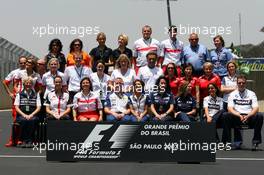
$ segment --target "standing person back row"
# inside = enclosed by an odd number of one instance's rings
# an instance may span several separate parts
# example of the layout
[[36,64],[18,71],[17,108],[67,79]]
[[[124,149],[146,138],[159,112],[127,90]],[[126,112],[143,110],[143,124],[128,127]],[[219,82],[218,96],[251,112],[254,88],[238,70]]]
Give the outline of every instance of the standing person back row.
[[[96,61],[101,60],[106,64],[105,73],[109,74],[113,70],[108,71],[109,67],[113,67],[120,54],[126,54],[131,61],[137,74],[139,68],[147,64],[146,56],[149,51],[154,51],[158,54],[157,66],[162,67],[164,72],[168,63],[174,63],[177,67],[177,73],[181,74],[180,66],[189,63],[194,67],[194,76],[201,76],[203,73],[202,66],[205,62],[209,61],[213,63],[215,67],[214,72],[222,78],[226,75],[226,71],[225,66],[227,62],[233,59],[232,53],[224,47],[225,43],[222,36],[219,35],[215,36],[213,40],[216,48],[211,51],[209,56],[207,48],[199,43],[199,36],[195,33],[190,34],[189,39],[190,44],[184,47],[183,42],[177,39],[177,26],[170,26],[168,30],[169,38],[161,42],[151,37],[152,31],[151,27],[149,25],[145,25],[142,29],[142,37],[134,42],[133,47],[133,55],[131,50],[126,47],[128,43],[128,38],[126,35],[122,34],[118,36],[118,48],[113,51],[108,47],[106,45],[106,35],[102,32],[98,33],[97,38],[98,46],[92,49],[89,54],[82,50],[83,44],[80,39],[73,40],[70,46],[70,52],[67,57],[67,66],[74,65],[74,57],[78,56],[78,57],[82,56],[83,58],[82,64],[92,68],[95,73],[96,69]],[[64,72],[65,60],[64,56],[61,52],[62,48],[62,44],[57,38],[51,41],[49,48],[50,52],[46,57],[46,62],[53,57],[58,57],[61,66],[60,71]]]

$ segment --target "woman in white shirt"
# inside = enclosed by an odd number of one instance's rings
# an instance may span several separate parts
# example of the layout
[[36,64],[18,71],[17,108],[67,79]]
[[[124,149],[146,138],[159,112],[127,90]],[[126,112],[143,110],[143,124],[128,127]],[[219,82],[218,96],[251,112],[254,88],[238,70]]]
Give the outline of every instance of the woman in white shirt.
[[57,58],[51,58],[48,63],[47,66],[49,70],[49,71],[44,74],[42,78],[43,86],[45,90],[44,97],[45,100],[47,96],[51,91],[54,91],[55,87],[54,80],[56,76],[60,76],[62,78],[62,82],[61,82],[65,89],[67,85],[67,84],[64,78],[64,74],[58,70],[60,66],[59,62]]
[[97,72],[92,73],[90,76],[91,81],[93,86],[93,92],[97,94],[100,98],[103,106],[108,92],[110,81],[110,76],[104,73],[105,67],[104,61],[100,60],[98,62],[97,60],[96,66]]
[[[216,126],[218,126],[222,124],[223,112],[224,114],[223,105],[223,99],[217,95],[219,95],[219,90],[217,86],[213,83],[209,83],[208,88],[208,90],[209,96],[205,97],[203,101],[203,105],[205,114],[205,119],[207,123],[215,122],[216,124]],[[217,141],[219,141],[219,137],[216,131],[216,137]]]
[[229,61],[226,66],[226,67],[228,71],[228,75],[224,77],[223,78],[221,84],[221,91],[223,94],[223,107],[226,112],[227,110],[227,108],[228,98],[231,92],[232,92],[237,89],[237,75],[236,71],[237,67],[236,63],[233,61]]
[[47,119],[50,120],[68,120],[70,119],[69,114],[71,110],[70,108],[71,106],[69,102],[69,94],[65,92],[63,92],[62,85],[63,80],[62,77],[57,75],[54,79],[55,89],[54,91],[50,92],[47,96],[44,106],[46,106]]
[[116,62],[116,69],[112,72],[111,79],[112,80],[116,79],[117,78],[122,78],[122,79],[124,83],[124,92],[130,92],[132,89],[134,80],[136,79],[136,74],[134,70],[130,68],[131,66],[129,58],[125,54],[121,54]]

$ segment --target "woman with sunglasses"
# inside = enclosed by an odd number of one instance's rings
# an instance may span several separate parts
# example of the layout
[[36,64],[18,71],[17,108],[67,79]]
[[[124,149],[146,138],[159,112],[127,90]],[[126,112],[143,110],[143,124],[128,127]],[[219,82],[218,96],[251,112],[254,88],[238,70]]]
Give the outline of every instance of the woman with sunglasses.
[[36,71],[37,67],[36,66],[36,61],[32,58],[27,58],[26,65],[26,69],[18,71],[16,75],[15,76],[15,83],[14,87],[16,92],[21,92],[23,88],[23,86],[19,86],[19,84],[20,84],[24,85],[21,83],[23,79],[28,78],[26,77],[31,77],[32,79],[32,84],[37,93],[38,92],[41,90],[42,90],[42,81],[40,76]]
[[83,42],[79,39],[75,39],[71,42],[70,47],[70,52],[67,57],[67,66],[70,66],[75,65],[75,57],[82,57],[82,62],[80,63],[84,66],[91,67],[91,60],[90,56],[86,52],[82,50],[83,48]]
[[49,53],[45,56],[46,68],[48,68],[48,65],[47,64],[49,63],[50,59],[55,58],[57,58],[60,65],[60,68],[58,69],[60,72],[64,72],[66,63],[65,55],[62,52],[62,48],[63,46],[60,40],[56,38],[56,39],[51,40],[49,46]]
[[180,75],[178,75],[177,70],[177,68],[175,64],[173,63],[168,63],[166,66],[165,73],[164,71],[164,75],[169,81],[169,85],[171,89],[171,92],[175,98],[177,96],[179,85],[179,79]]

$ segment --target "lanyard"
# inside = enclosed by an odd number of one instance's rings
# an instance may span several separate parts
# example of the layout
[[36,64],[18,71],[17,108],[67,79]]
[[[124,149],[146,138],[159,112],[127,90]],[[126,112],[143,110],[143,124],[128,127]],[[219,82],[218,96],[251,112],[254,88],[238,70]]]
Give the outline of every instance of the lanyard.
[[220,61],[220,57],[223,51],[223,48],[220,48],[222,49],[218,51],[216,48],[217,57],[218,63]]
[[52,78],[53,78],[54,81],[55,79],[58,74],[58,73],[57,71],[55,75],[54,75],[50,73]]
[[104,74],[102,78],[99,77],[97,73],[97,75],[99,82],[99,86],[102,91],[103,88],[103,84],[102,86],[104,79]]
[[75,70],[78,75],[79,79],[83,78],[82,77],[83,66],[81,66],[81,68],[80,73],[76,67],[75,65]]
[[61,96],[58,96],[58,107],[57,105],[58,109],[58,113],[60,116],[60,110],[61,106],[60,108],[61,104],[61,101],[60,103],[61,99]]
[[136,103],[138,112],[140,111],[140,107],[141,103],[142,95],[138,98],[135,97],[137,96],[133,97],[136,99]]
[[171,42],[171,43],[174,48],[177,49],[177,40],[173,41],[172,39]]

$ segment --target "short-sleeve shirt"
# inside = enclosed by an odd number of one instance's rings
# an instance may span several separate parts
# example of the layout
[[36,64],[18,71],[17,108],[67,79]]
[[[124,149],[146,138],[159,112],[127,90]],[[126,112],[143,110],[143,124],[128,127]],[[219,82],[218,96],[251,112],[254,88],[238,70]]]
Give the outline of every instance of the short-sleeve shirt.
[[239,92],[238,90],[232,91],[228,99],[228,107],[233,107],[235,111],[239,112],[241,114],[247,114],[251,112],[253,108],[258,107],[258,103],[256,94],[252,91],[247,89],[246,88],[244,92]]
[[151,91],[155,85],[156,82],[159,77],[163,75],[163,72],[161,68],[157,67],[151,68],[147,65],[143,67],[141,67],[139,68],[138,75],[137,74],[138,79],[142,80],[145,84],[145,90],[147,91]]
[[92,80],[93,92],[95,93],[99,96],[101,100],[105,100],[107,93],[107,86],[109,79],[110,81],[110,76],[106,74],[105,73],[103,77],[101,80],[98,76],[96,72],[94,74],[93,72],[90,76],[91,82]]
[[119,113],[124,113],[128,108],[130,103],[129,102],[129,98],[126,94],[122,94],[121,96],[121,94],[117,95],[116,93],[112,93],[108,95],[105,102],[105,107],[107,107],[111,109],[109,110]]
[[43,86],[45,86],[46,90],[45,89],[44,99],[47,95],[47,94],[55,89],[54,79],[57,75],[61,77],[62,77],[62,82],[63,80],[62,84],[63,86],[67,86],[67,84],[65,80],[64,75],[62,72],[57,71],[56,75],[54,76],[52,75],[50,71],[48,72],[46,72],[43,76],[42,78]]
[[175,104],[174,103],[173,95],[170,93],[166,93],[166,92],[162,94],[161,94],[157,92],[154,92],[150,94],[150,104],[153,104],[155,109],[156,109],[157,113],[161,114],[167,112],[170,107],[171,104]]
[[135,111],[138,112],[143,113],[145,110],[145,106],[149,104],[148,103],[149,101],[147,96],[143,94],[140,94],[142,95],[138,98],[136,95],[132,95],[129,97],[130,103]]
[[138,67],[142,67],[146,65],[147,65],[147,61],[146,57],[147,53],[151,51],[155,51],[157,54],[159,58],[160,54],[160,42],[158,40],[151,38],[147,40],[143,39],[145,38],[140,38],[134,42],[133,53],[133,57],[137,58],[136,59],[136,66]]
[[223,99],[219,97],[217,97],[215,98],[209,95],[210,96],[205,97],[203,103],[203,107],[205,107],[203,108],[208,107],[208,110],[209,116],[213,117],[217,112],[223,109]]
[[112,53],[114,61],[116,61],[119,57],[121,54],[123,54],[127,55],[127,56],[129,59],[130,61],[132,57],[132,50],[126,47],[125,46],[125,51],[124,49],[123,53],[121,53],[121,52],[118,48],[114,50],[113,51]]
[[161,42],[161,57],[164,57],[163,65],[167,65],[169,63],[173,63],[179,66],[182,65],[183,51],[184,46],[183,42],[178,40],[178,39],[175,41],[170,40],[172,39],[167,39]]
[[208,78],[204,75],[203,75],[199,77],[200,91],[200,98],[201,100],[210,94],[208,94],[208,88],[207,90],[208,84],[213,83],[220,89],[221,85],[221,81],[220,77],[215,74],[212,75],[212,76]]
[[[19,106],[20,104],[20,94],[18,93],[17,92],[16,97],[14,103],[15,106]],[[39,93],[37,93],[36,106],[41,106],[41,101]]]
[[60,115],[61,114],[65,112],[67,108],[67,107],[71,107],[71,104],[69,102],[69,94],[64,92],[62,96],[57,96],[55,92],[55,91],[49,93],[44,104],[44,106],[49,106],[51,111],[56,113]]
[[[15,81],[19,82],[20,84],[21,82],[21,85],[19,91],[20,93],[24,87],[23,86],[22,82],[23,80],[24,79],[28,77],[27,71],[25,70],[20,70],[20,72],[19,70],[15,76]],[[39,74],[33,71],[33,72],[34,73],[29,76],[33,79],[33,82],[32,86],[34,87],[38,86],[38,87],[42,86],[42,80]]]
[[[98,47],[92,49],[89,54],[93,57],[93,61],[92,70],[94,72],[96,72],[96,65],[97,61],[101,60],[106,63],[108,63],[110,58],[112,57],[112,49],[105,46],[104,49],[100,49],[99,45]],[[105,68],[104,73],[108,74],[108,66],[105,66]]]
[[207,61],[209,61],[209,53],[206,47],[200,44],[199,44],[195,47],[194,47],[190,45],[184,47],[183,56],[184,62],[185,64],[189,63],[193,66],[194,70],[198,71],[202,71],[203,67],[203,64]]
[[[222,82],[221,82],[223,86],[224,86],[228,87],[233,88],[237,87],[237,77],[236,75],[232,77],[228,75],[224,77],[223,76]],[[229,93],[224,93],[223,96],[223,101],[226,102],[228,101],[228,98],[231,92]]]
[[196,108],[196,102],[195,98],[191,95],[186,95],[188,96],[179,96],[175,98],[175,109],[177,112],[180,111],[186,113],[190,112],[191,111]]
[[222,50],[212,50],[210,53],[211,58],[211,62],[214,64],[214,68],[213,72],[219,76],[222,77],[227,75],[227,71],[226,64],[233,58],[232,54],[228,49],[224,48],[220,49]]
[[75,92],[79,91],[80,87],[80,81],[85,77],[89,77],[92,72],[90,68],[85,66],[81,66],[78,68],[75,66],[68,66],[70,67],[66,67],[64,74],[65,81],[68,82],[68,89],[69,91],[73,91]]
[[[16,74],[22,69],[16,69],[12,71],[5,77],[5,78],[4,82],[8,85],[12,82],[14,86],[15,78]],[[19,89],[23,88],[21,86],[21,81],[19,81],[18,84],[18,89]]]
[[122,74],[120,69],[116,69],[112,72],[111,76],[111,80],[113,80],[117,78],[122,78],[122,79],[124,83],[124,88],[126,89],[131,86],[132,86],[135,79],[136,79],[136,75],[135,70],[128,68],[127,72],[124,74]]
[[99,96],[92,92],[91,91],[88,95],[84,95],[82,91],[80,92],[79,92],[74,96],[73,103],[73,108],[77,110],[79,114],[80,113],[89,112],[94,112],[98,111],[98,110],[103,108],[101,101],[99,97]]

